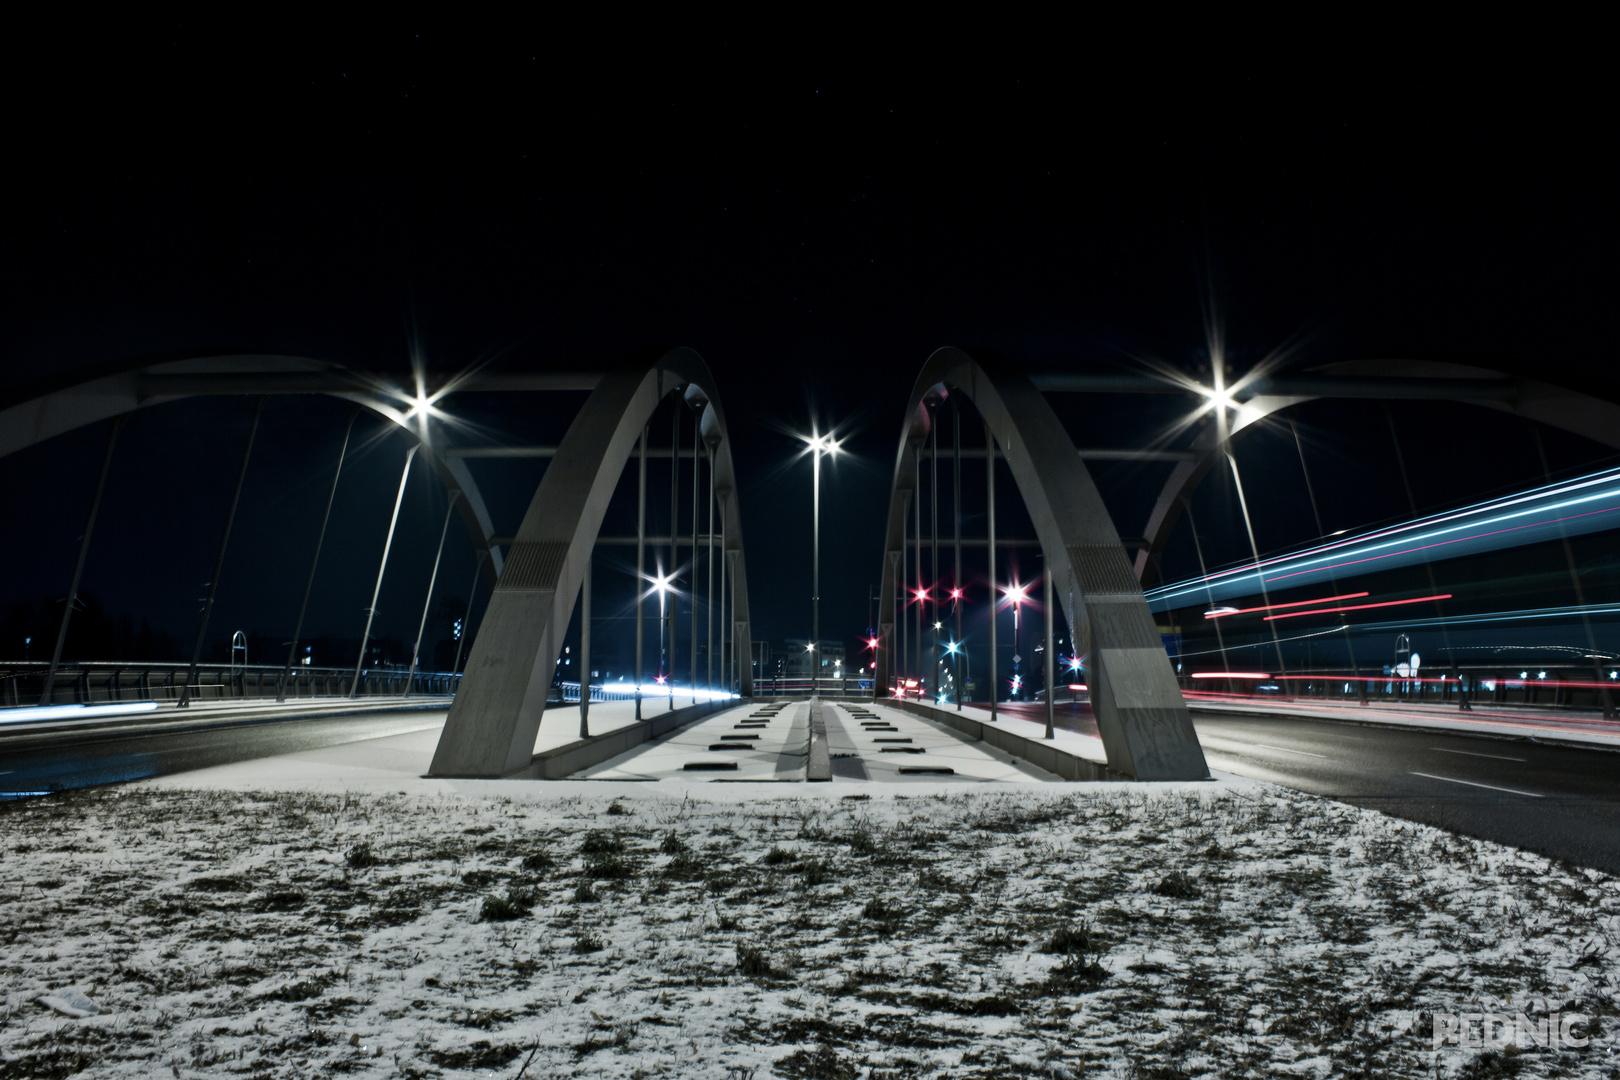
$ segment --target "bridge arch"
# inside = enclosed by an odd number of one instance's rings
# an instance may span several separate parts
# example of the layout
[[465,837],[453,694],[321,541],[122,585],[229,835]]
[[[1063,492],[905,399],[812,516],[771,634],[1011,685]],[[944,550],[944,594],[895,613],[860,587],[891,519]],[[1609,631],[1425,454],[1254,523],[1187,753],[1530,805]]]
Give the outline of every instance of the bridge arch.
[[[421,453],[457,508],[488,582],[496,581],[504,563],[488,508],[465,461],[447,456],[431,425],[412,422],[407,395],[379,380],[324,361],[292,356],[264,354],[223,354],[159,362],[140,360],[122,362],[20,390],[0,407],[0,458],[73,430],[132,412],[195,396],[319,393],[348,400],[392,421],[420,445]],[[553,376],[558,389],[594,386],[594,375]]]
[[1028,377],[991,358],[976,358],[956,348],[941,348],[928,358],[910,396],[897,454],[886,527],[879,620],[881,636],[874,686],[887,686],[895,650],[897,570],[906,553],[905,517],[912,497],[916,464],[922,441],[934,419],[928,407],[959,393],[976,407],[998,443],[1031,516],[1042,552],[1077,639],[1092,658],[1088,675],[1094,711],[1110,768],[1140,780],[1206,779],[1209,771],[1170,663],[1112,520],[1068,433],[1046,399]]
[[1177,463],[1167,478],[1143,529],[1143,541],[1134,561],[1134,572],[1143,587],[1153,584],[1158,575],[1161,556],[1191,494],[1227,452],[1236,434],[1286,409],[1322,398],[1425,399],[1474,403],[1577,434],[1604,445],[1620,448],[1620,403],[1537,380],[1507,379],[1504,372],[1478,366],[1435,361],[1362,360],[1339,362],[1311,370],[1311,378],[1258,380],[1254,393],[1234,408],[1229,423],[1209,425],[1194,442],[1192,458]]
[[[725,536],[723,560],[732,584],[734,648],[750,641],[749,605],[734,468],[726,423],[712,374],[697,352],[681,347],[659,355],[637,358],[604,376],[570,426],[525,513],[473,645],[465,675],[436,749],[430,775],[498,778],[529,767],[557,661],[609,501],[645,427],[666,395],[698,389],[688,400],[705,399],[700,429],[708,443]],[[743,697],[753,696],[752,665],[737,656]]]

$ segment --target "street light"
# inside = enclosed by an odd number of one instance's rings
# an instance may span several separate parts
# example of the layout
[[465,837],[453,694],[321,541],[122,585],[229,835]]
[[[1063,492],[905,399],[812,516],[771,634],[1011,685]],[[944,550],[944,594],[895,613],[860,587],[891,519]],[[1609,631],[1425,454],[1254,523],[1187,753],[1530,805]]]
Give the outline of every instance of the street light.
[[1016,697],[1022,683],[1020,672],[1021,657],[1020,648],[1020,617],[1021,605],[1028,600],[1028,586],[1014,583],[1002,588],[1003,592],[1014,612],[1013,672],[1012,683],[1013,696]]
[[660,609],[659,629],[660,641],[659,675],[656,682],[667,683],[669,694],[669,708],[673,711],[673,684],[672,677],[666,678],[663,667],[664,659],[665,607],[666,597],[673,589],[674,573],[672,572],[668,577],[656,572],[652,578],[652,590],[658,594]]
[[[819,642],[819,513],[821,460],[823,455],[832,456],[838,452],[839,445],[832,433],[825,435],[815,434],[809,437],[803,437],[813,458],[813,567],[812,628],[811,643],[807,651],[814,653]],[[812,656],[812,697],[819,697],[819,667],[816,656]]]

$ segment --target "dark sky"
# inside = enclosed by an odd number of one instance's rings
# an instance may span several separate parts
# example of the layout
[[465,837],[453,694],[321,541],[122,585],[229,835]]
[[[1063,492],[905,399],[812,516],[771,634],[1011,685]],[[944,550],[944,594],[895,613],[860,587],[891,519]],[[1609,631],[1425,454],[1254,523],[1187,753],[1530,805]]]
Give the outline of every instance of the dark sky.
[[[484,360],[511,371],[606,365],[647,346],[691,345],[716,369],[739,457],[758,637],[803,636],[807,620],[809,475],[788,432],[836,420],[854,453],[827,479],[823,627],[852,641],[865,626],[901,409],[921,362],[940,344],[989,349],[1032,369],[1119,370],[1148,358],[1190,371],[1207,361],[1204,311],[1218,313],[1238,372],[1285,347],[1294,369],[1351,358],[1405,356],[1490,363],[1607,391],[1613,377],[1616,135],[1607,89],[1581,70],[1365,61],[1353,79],[1308,65],[1173,74],[1088,63],[944,67],[809,66],[718,42],[699,50],[585,56],[563,38],[388,31],[363,39],[243,41],[211,27],[133,26],[118,40],[52,54],[11,78],[0,319],[0,392],[10,399],[36,380],[113,361],[227,349],[288,353],[403,374],[414,348],[441,374]],[[126,431],[84,585],[114,614],[146,619],[189,649],[198,583],[207,579],[253,403],[211,399],[139,413]],[[333,400],[292,398],[269,403],[211,634],[242,628],[281,641],[289,631],[345,409]],[[106,432],[96,428],[0,461],[8,496],[0,606],[53,601],[65,592]],[[405,444],[363,419],[307,635],[357,638]],[[1397,410],[1423,506],[1539,476],[1520,431],[1468,410]],[[1300,415],[1323,472],[1328,530],[1405,513],[1381,414],[1335,406]],[[421,475],[408,491],[397,563],[380,606],[383,635],[413,637],[445,498]],[[1258,472],[1261,547],[1298,543],[1316,533],[1282,455],[1259,433],[1238,452]],[[1103,399],[1060,406],[1080,445],[1144,443],[1165,421],[1166,402]],[[562,430],[579,397],[464,400],[468,419],[523,442]],[[1161,476],[1137,465],[1097,471],[1121,533],[1136,536]],[[479,471],[502,531],[515,530],[540,466],[507,462]],[[1210,561],[1235,560],[1245,544],[1218,484],[1207,493]],[[453,527],[441,595],[464,595],[471,556]],[[1551,439],[1554,471],[1578,468],[1603,455],[1591,444]],[[1183,541],[1169,553],[1174,570],[1193,569]]]

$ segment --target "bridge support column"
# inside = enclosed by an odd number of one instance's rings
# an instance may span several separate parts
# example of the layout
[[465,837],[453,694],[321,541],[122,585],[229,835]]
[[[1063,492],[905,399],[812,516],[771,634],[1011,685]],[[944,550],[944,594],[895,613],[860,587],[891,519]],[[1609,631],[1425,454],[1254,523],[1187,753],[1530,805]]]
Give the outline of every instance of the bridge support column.
[[285,702],[287,680],[291,675],[301,634],[302,625],[305,617],[332,508],[353,427],[359,412],[359,406],[353,406],[350,411],[333,476],[314,551],[303,597],[282,676],[277,685],[276,702]]
[[85,561],[113,457],[117,438],[128,417],[126,412],[115,418],[110,431],[103,463],[81,545],[52,656],[39,703],[43,706],[51,704],[56,676],[72,613],[76,604]]
[[206,631],[221,574],[229,540],[251,456],[251,452],[262,412],[265,399],[262,395],[257,402],[235,489],[224,527],[213,573],[209,585],[209,590],[201,614],[193,656],[177,707],[184,708],[189,706],[192,683],[196,677],[201,652],[204,644]]
[[929,597],[931,612],[929,638],[931,653],[929,668],[933,682],[933,695],[936,708],[940,703],[940,678],[942,663],[938,643],[940,619],[939,584],[938,444],[937,431],[937,407],[930,406],[930,519],[931,523],[930,538],[931,551]]
[[997,649],[997,595],[998,587],[997,570],[995,477],[996,467],[996,450],[995,439],[987,420],[985,426],[987,481],[987,523],[989,574],[989,705],[991,723],[997,722],[997,697],[999,689],[999,675]]
[[361,641],[354,677],[348,696],[352,699],[358,695],[361,679],[381,585],[383,581],[400,510],[405,492],[411,465],[419,445],[412,445],[409,450],[402,471],[401,478],[386,538],[373,595]]
[[645,424],[641,433],[638,454],[637,555],[635,590],[635,719],[642,720],[642,696],[641,686],[644,676],[644,606],[646,511],[646,458],[648,430]]
[[707,623],[705,641],[705,652],[707,660],[707,688],[712,694],[715,688],[714,558],[715,542],[715,505],[716,501],[714,460],[714,444],[716,440],[710,440],[708,444],[709,477],[708,536],[707,550],[706,601]]
[[476,554],[473,578],[469,588],[469,595],[457,647],[456,655],[450,673],[452,688],[456,685],[455,679],[460,666],[460,660],[467,640],[471,633],[470,618],[481,574],[482,564],[486,553],[481,551]]
[[424,606],[417,637],[414,644],[410,669],[402,696],[408,697],[413,686],[419,663],[420,648],[425,631],[425,625],[430,611],[431,601],[442,556],[442,552],[451,518],[460,492],[451,497],[444,522],[424,601]]
[[581,595],[581,664],[580,681],[581,687],[580,710],[580,739],[589,738],[588,716],[590,699],[592,620],[592,564],[595,559],[589,558],[585,564]]
[[964,592],[962,581],[961,542],[961,504],[962,500],[961,467],[960,414],[954,395],[951,400],[953,452],[953,492],[954,562],[952,608],[954,619],[954,640],[957,647],[952,656],[952,674],[958,712],[962,711],[965,691],[961,662],[965,649],[962,626]]
[[1053,580],[1050,564],[1043,567],[1043,602],[1045,611],[1044,640],[1045,739],[1055,739],[1054,726],[1054,666],[1056,658],[1054,651],[1054,623],[1055,617],[1053,591]]
[[666,678],[669,711],[674,711],[674,675],[677,657],[677,642],[675,630],[675,619],[678,602],[678,593],[674,587],[678,575],[679,491],[680,408],[678,402],[672,410],[671,459],[671,510],[668,578],[671,586],[668,591],[668,607],[663,617],[665,625],[660,628],[661,645],[667,634],[668,655],[659,659]]
[[[692,537],[691,546],[691,614],[689,640],[690,660],[690,685],[693,706],[698,703],[698,653],[697,644],[698,620],[697,595],[698,559],[699,492],[701,479],[701,410],[693,423],[692,513],[691,518]],[[704,403],[699,398],[694,398],[695,387],[689,387],[686,396],[687,402],[700,411]]]

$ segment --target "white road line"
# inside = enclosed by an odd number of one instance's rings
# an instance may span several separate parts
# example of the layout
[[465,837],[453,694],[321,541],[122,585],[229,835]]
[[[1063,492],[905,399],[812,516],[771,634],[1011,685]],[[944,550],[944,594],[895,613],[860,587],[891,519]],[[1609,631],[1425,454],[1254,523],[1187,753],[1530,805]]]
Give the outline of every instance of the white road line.
[[1289,753],[1318,758],[1327,759],[1328,755],[1302,751],[1265,744],[1259,744],[1257,743],[1252,745],[1263,748]]
[[1431,747],[1430,751],[1455,754],[1521,763],[1527,763],[1527,759],[1498,755],[1441,748]]
[[1442,781],[1504,792],[1523,796],[1540,798],[1545,796],[1541,794],[1476,782],[1445,777],[1426,773],[1414,771],[1410,774]]

